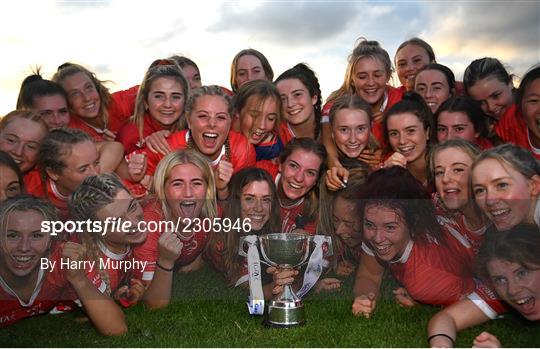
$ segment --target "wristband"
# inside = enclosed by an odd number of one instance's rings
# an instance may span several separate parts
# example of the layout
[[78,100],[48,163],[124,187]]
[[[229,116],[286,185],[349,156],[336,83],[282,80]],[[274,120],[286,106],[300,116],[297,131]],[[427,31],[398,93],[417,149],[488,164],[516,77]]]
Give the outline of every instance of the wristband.
[[439,334],[435,334],[428,337],[428,346],[431,340],[432,339],[438,336],[442,336],[445,337],[451,341],[452,345],[452,347],[455,347],[455,340],[450,336],[446,334],[442,333],[437,333]]
[[156,261],[156,266],[161,269],[168,272],[172,272],[174,270],[174,266],[173,268],[166,268],[161,265],[160,265],[158,261]]

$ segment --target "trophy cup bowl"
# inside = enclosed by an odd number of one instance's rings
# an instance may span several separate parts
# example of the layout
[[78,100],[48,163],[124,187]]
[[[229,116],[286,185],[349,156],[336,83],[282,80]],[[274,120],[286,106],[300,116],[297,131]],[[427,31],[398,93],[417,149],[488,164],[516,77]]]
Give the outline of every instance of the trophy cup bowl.
[[[260,248],[263,259],[270,265],[281,269],[288,268],[295,268],[306,262],[310,252],[310,236],[298,233],[276,233],[274,234],[267,234],[259,237]],[[285,284],[282,293],[271,300],[268,306],[268,316],[266,320],[267,325],[275,327],[289,327],[305,324],[305,316],[304,307],[300,299],[294,292],[290,284]]]

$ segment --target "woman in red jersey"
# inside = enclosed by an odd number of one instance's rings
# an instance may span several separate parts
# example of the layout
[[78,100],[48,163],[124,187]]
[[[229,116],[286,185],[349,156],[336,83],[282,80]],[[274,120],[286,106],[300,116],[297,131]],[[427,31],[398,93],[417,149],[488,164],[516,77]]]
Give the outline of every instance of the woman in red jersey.
[[452,71],[447,67],[443,65],[435,63],[431,63],[424,67],[416,76],[414,91],[421,95],[433,114],[435,114],[442,103],[451,97],[455,95],[455,77]]
[[96,141],[113,141],[117,133],[126,121],[133,113],[134,104],[137,92],[138,86],[111,94],[103,82],[98,79],[96,75],[81,65],[72,63],[63,63],[51,79],[56,82],[66,91],[71,118],[69,123],[69,127],[81,129],[86,132]]
[[[363,188],[359,193],[359,209],[363,230],[362,252],[354,286],[355,299],[352,306],[353,315],[371,317],[376,307],[384,271],[387,267],[414,301],[427,304],[447,306],[467,297],[474,299],[492,316],[504,310],[485,286],[474,280],[468,256],[461,244],[454,236],[444,233],[437,222],[433,206],[429,197],[415,178],[403,168],[397,166],[379,170],[371,174]],[[400,294],[395,292],[399,300]]]
[[[79,299],[92,323],[102,335],[123,335],[127,330],[123,312],[112,300],[98,290],[102,285],[102,281],[92,268],[61,268],[60,263],[65,259],[69,259],[73,262],[83,261],[85,257],[82,245],[72,242],[59,244],[51,251],[52,236],[42,231],[42,223],[58,220],[53,207],[39,199],[26,196],[19,196],[4,202],[0,209],[0,247],[1,251],[0,266],[0,327],[6,326],[31,316],[47,313],[59,302]],[[43,257],[49,262],[47,267],[39,267]]]
[[319,82],[313,70],[309,68],[306,64],[300,63],[284,72],[276,79],[275,84],[278,90],[282,100],[282,111],[283,119],[279,126],[280,137],[286,145],[292,138],[308,137],[317,140],[320,138],[320,127],[322,99]]
[[475,161],[471,169],[471,180],[472,190],[477,204],[485,215],[490,219],[499,231],[505,231],[521,223],[535,225],[540,227],[540,206],[539,202],[540,192],[540,162],[527,150],[511,144],[504,144],[483,152]]
[[[392,63],[387,51],[383,49],[377,41],[369,41],[362,38],[355,47],[349,57],[344,81],[341,87],[330,95],[322,111],[322,136],[324,144],[328,152],[328,167],[342,167],[337,155],[337,151],[331,137],[331,129],[328,123],[329,112],[334,100],[345,94],[356,94],[371,105],[373,115],[372,122],[372,133],[383,149],[386,148],[382,122],[383,113],[402,98],[403,91],[388,85],[392,72]],[[377,165],[381,162],[382,151],[373,152],[366,149],[361,156],[363,160],[373,165]],[[345,176],[336,176],[335,181],[343,182]]]
[[414,90],[417,74],[429,64],[436,63],[436,58],[433,48],[425,41],[417,37],[414,37],[404,42],[398,47],[394,58],[395,62],[396,72],[401,85],[400,89],[405,92]]
[[265,80],[272,81],[274,76],[272,68],[267,58],[260,52],[254,49],[244,49],[236,54],[231,64],[230,79],[231,87],[233,92],[237,93],[239,88],[246,82],[254,80]]
[[173,60],[156,60],[149,67],[140,86],[135,104],[135,111],[129,122],[119,130],[116,139],[124,145],[124,152],[128,154],[137,149],[143,148],[147,137],[157,132],[166,130],[170,133],[183,129],[187,126],[184,117],[184,105],[189,93],[188,83],[182,72]]
[[0,151],[0,172],[2,175],[0,178],[0,202],[4,201],[9,198],[13,197],[19,194],[24,191],[24,183],[22,175],[19,168],[13,159],[4,151]]

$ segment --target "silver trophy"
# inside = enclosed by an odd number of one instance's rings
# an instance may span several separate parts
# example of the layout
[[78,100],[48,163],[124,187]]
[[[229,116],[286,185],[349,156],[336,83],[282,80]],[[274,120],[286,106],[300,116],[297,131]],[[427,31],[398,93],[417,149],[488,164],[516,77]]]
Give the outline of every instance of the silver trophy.
[[[300,233],[274,233],[256,237],[256,241],[259,246],[260,252],[262,256],[261,261],[262,262],[279,269],[289,269],[296,268],[306,263],[312,251],[315,256],[314,239],[320,239],[316,241],[324,242],[328,248],[323,252],[320,246],[319,259],[314,263],[311,257],[304,279],[304,284],[298,294],[305,295],[317,280],[322,270],[322,257],[331,255],[331,240],[329,237],[320,235],[312,236]],[[306,321],[304,307],[300,297],[293,291],[290,284],[283,285],[283,292],[275,297],[268,303],[267,312],[265,323],[270,326],[277,327],[290,327],[304,324]],[[241,255],[247,255],[244,249],[242,238],[239,251]],[[307,276],[311,270],[311,275]]]

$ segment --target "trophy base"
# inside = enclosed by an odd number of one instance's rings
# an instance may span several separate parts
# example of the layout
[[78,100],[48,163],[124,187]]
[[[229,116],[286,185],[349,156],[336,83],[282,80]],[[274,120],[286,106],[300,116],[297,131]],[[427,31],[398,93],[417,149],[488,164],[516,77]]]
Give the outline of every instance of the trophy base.
[[265,321],[265,325],[272,327],[286,328],[291,327],[304,325],[306,321],[304,307],[301,301],[293,302],[285,302],[271,301],[268,307],[268,315]]

